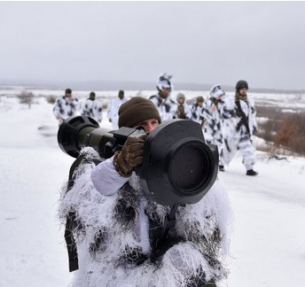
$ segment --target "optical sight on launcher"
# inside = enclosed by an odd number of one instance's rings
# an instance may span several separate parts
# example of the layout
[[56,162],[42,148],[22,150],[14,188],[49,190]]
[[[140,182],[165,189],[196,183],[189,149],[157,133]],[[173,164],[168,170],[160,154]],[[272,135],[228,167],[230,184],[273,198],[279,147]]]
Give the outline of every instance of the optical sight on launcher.
[[[199,201],[209,190],[215,181],[217,176],[218,168],[218,151],[216,146],[206,144],[200,124],[189,120],[170,120],[162,123],[147,135],[144,144],[143,164],[135,170],[139,176],[146,196],[150,199],[162,205],[193,204]],[[70,156],[77,158],[82,147],[92,147],[104,159],[109,158],[118,150],[123,146],[128,137],[146,134],[144,130],[124,127],[114,131],[99,127],[99,125],[93,118],[82,116],[76,116],[70,118],[62,123],[58,132],[58,142],[61,149]]]

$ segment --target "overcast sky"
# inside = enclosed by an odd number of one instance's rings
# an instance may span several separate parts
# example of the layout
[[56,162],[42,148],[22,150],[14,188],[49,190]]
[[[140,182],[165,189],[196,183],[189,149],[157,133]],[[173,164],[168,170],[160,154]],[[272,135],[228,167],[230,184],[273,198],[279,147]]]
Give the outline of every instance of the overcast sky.
[[155,82],[160,73],[167,72],[174,75],[173,82],[233,85],[240,79],[246,79],[253,88],[305,89],[305,2],[89,2],[0,2],[0,81],[46,81],[51,82],[62,81],[136,81]]

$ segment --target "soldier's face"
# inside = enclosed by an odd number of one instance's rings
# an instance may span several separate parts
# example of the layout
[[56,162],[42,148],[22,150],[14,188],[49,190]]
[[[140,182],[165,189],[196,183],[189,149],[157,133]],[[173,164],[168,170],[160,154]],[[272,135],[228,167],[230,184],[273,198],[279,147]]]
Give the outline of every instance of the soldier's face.
[[159,126],[159,124],[158,119],[153,118],[151,119],[145,120],[135,125],[133,128],[143,127],[144,128],[146,132],[150,133],[152,131],[158,126]]
[[162,87],[161,94],[166,97],[170,94],[170,88],[168,88]]
[[243,88],[239,90],[239,93],[242,95],[246,95],[248,90],[245,88]]

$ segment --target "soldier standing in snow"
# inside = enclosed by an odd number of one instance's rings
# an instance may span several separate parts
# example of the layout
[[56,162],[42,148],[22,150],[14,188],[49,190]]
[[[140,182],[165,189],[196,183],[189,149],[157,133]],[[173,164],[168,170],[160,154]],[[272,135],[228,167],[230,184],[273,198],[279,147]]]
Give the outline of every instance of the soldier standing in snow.
[[185,95],[182,93],[178,93],[177,96],[177,109],[176,118],[181,119],[190,119],[192,115],[191,112],[190,108],[186,102],[185,102],[186,100]]
[[72,96],[72,90],[70,89],[66,89],[65,91],[65,95],[57,99],[53,107],[53,112],[56,118],[59,122],[59,125],[66,119],[75,115],[79,108],[79,103],[78,99]]
[[155,105],[159,111],[160,115],[162,121],[169,120],[175,118],[177,110],[177,106],[176,102],[171,99],[170,96],[173,87],[172,86],[171,80],[172,76],[165,73],[159,77],[157,81],[157,87],[158,93],[159,94],[150,96],[149,98]]
[[[60,214],[64,222],[72,210],[75,214],[76,225],[72,228],[76,238],[79,261],[79,270],[76,274],[73,286],[84,286],[89,287],[98,286],[113,287],[117,286],[134,287],[208,287],[216,287],[217,282],[226,277],[227,273],[224,265],[224,261],[228,248],[228,241],[227,232],[229,211],[226,194],[219,182],[215,182],[209,192],[198,202],[194,204],[185,204],[178,207],[176,214],[176,219],[170,233],[170,238],[164,239],[163,233],[169,223],[166,218],[171,210],[170,206],[164,206],[150,200],[144,196],[141,181],[133,169],[142,163],[143,156],[144,137],[129,137],[120,151],[115,152],[114,156],[105,160],[99,158],[98,153],[91,148],[84,148],[81,153],[83,160],[75,172],[73,178],[74,185],[68,191],[64,188],[61,200]],[[151,101],[140,97],[134,97],[121,106],[119,112],[119,126],[134,128],[141,126],[148,133],[154,130],[160,123],[161,119],[158,111]]]
[[192,120],[201,124],[203,119],[201,115],[202,111],[202,107],[203,107],[204,100],[202,96],[198,96],[196,99],[196,100],[192,105],[191,109],[192,115]]
[[223,152],[225,160],[228,164],[230,162],[238,150],[239,150],[243,158],[243,163],[246,169],[246,175],[251,176],[255,176],[259,173],[253,169],[256,161],[256,149],[252,144],[251,137],[257,130],[256,115],[256,111],[253,99],[247,93],[249,88],[247,81],[241,80],[236,83],[235,90],[235,96],[234,101],[231,99],[226,106],[230,106],[234,108],[234,116],[229,119],[224,121],[224,135],[225,143]]
[[88,99],[85,100],[82,104],[81,111],[81,115],[93,118],[94,119],[98,122],[101,123],[102,121],[102,102],[96,99],[96,96],[94,92],[91,92]]
[[118,128],[118,111],[120,107],[126,100],[124,97],[124,91],[122,90],[120,90],[117,97],[115,98],[111,101],[110,102],[107,109],[107,113],[109,120],[112,124],[112,128],[115,130],[119,129]]
[[225,94],[220,85],[213,85],[210,91],[210,97],[204,104],[202,109],[201,116],[203,119],[203,129],[205,138],[208,143],[211,144],[217,145],[219,153],[219,170],[224,172],[224,167],[225,161],[223,155],[223,119],[230,117],[232,114],[232,110],[231,113],[226,109],[224,100]]

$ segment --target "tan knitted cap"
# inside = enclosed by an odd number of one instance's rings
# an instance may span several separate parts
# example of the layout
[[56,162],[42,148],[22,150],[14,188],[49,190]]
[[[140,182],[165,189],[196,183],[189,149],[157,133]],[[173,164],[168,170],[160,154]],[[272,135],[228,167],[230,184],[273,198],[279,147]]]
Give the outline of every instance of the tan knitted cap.
[[161,124],[161,120],[159,112],[153,102],[147,99],[140,97],[134,97],[122,104],[120,108],[118,113],[119,117],[119,127],[129,127],[131,128],[142,121],[154,118],[158,120]]

